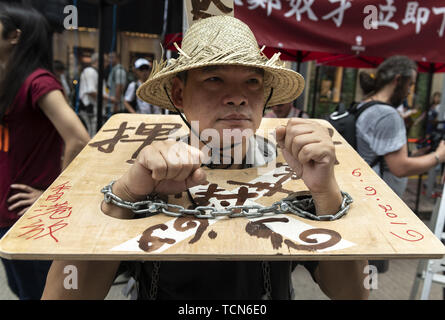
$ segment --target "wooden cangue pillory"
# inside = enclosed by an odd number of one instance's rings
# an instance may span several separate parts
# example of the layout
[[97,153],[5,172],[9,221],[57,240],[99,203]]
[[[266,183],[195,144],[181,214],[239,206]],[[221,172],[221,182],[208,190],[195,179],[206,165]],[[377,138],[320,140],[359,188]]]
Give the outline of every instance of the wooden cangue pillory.
[[[8,259],[21,259],[128,260],[350,260],[408,258],[440,258],[445,255],[445,247],[405,204],[361,158],[349,144],[325,120],[315,120],[330,128],[336,149],[337,163],[334,170],[341,190],[350,194],[353,199],[349,212],[337,221],[315,221],[292,214],[268,214],[255,218],[239,217],[235,218],[223,217],[207,219],[199,219],[193,216],[173,217],[160,213],[148,217],[130,220],[121,220],[107,216],[99,209],[104,198],[102,188],[123,175],[142,149],[154,141],[188,135],[189,131],[178,116],[120,114],[113,116],[68,167],[9,231],[0,242],[0,255]],[[190,193],[197,204],[223,208],[235,205],[252,205],[269,206],[293,193],[307,190],[302,180],[297,178],[286,164],[278,148],[278,156],[273,165],[239,170],[207,170],[209,185],[191,188]],[[287,123],[287,119],[264,119],[258,132],[272,132],[276,127]],[[168,203],[188,208],[191,203],[187,193],[169,196]]]

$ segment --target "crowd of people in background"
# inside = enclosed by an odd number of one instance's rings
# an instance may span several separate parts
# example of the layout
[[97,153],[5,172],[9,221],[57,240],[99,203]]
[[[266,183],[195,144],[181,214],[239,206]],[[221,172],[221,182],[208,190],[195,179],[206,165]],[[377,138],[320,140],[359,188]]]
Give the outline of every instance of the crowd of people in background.
[[[83,70],[80,76],[79,83],[79,89],[78,98],[77,96],[75,105],[78,105],[79,114],[87,128],[91,137],[96,133],[98,107],[97,102],[98,91],[97,93],[99,75],[98,70],[98,54],[94,53],[91,57],[90,65],[87,65]],[[102,90],[103,100],[106,103],[116,103],[116,98],[110,94],[107,94],[105,83],[104,81]],[[106,115],[104,111],[102,115]]]
[[[114,114],[119,113],[158,114],[164,113],[159,107],[147,103],[136,96],[136,91],[140,85],[148,79],[152,69],[152,63],[149,59],[143,58],[137,58],[128,71],[120,62],[120,55],[114,52],[104,54],[104,75],[102,93],[103,99],[102,116],[103,122]],[[84,61],[81,65],[80,76],[73,83],[68,80],[68,74],[65,66],[60,60],[55,60],[53,65],[54,69],[54,73],[62,85],[64,90],[65,97],[72,107],[78,114],[79,118],[87,129],[92,138],[97,131],[97,114],[98,110],[97,97],[98,94],[97,89],[99,81],[99,54],[96,52],[91,55],[78,60]]]

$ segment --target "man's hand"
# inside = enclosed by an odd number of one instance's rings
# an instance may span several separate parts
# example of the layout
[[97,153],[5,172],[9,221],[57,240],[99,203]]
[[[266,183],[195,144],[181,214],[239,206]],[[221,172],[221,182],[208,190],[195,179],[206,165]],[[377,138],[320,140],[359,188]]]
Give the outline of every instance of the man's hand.
[[332,191],[332,188],[336,186],[336,182],[334,174],[335,154],[335,147],[327,129],[314,121],[300,118],[293,118],[288,121],[287,127],[281,126],[276,129],[276,137],[278,145],[282,148],[283,155],[288,164],[304,182],[312,193],[322,193]]
[[204,154],[201,151],[182,142],[168,140],[166,141],[157,141],[146,147],[141,151],[136,161],[125,175],[116,182],[116,187],[123,191],[128,198],[135,201],[143,198],[148,194],[154,193],[165,194],[175,194],[197,185],[207,183],[205,171],[200,168]]
[[23,215],[36,200],[40,197],[43,192],[42,190],[38,190],[31,187],[27,185],[19,184],[12,184],[11,187],[13,189],[17,189],[22,191],[10,197],[7,201],[10,205],[8,208],[9,212],[21,207],[24,207],[18,214],[19,217]]
[[109,101],[109,102],[113,104],[117,104],[117,101],[115,97],[111,96],[104,95],[104,98]]
[[112,104],[112,111],[113,113],[117,113],[119,110],[119,105],[116,99]]
[[436,153],[439,158],[439,162],[441,163],[445,162],[445,142],[443,139],[439,144],[436,150]]
[[430,152],[431,150],[431,146],[427,146],[425,147],[424,147],[417,149],[412,152],[410,156],[412,157],[416,157],[424,155]]

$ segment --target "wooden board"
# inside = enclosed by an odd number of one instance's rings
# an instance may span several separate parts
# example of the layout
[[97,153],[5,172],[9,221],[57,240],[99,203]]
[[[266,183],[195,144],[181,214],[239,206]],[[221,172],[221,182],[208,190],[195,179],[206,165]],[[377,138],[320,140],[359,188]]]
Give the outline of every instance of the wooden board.
[[[100,205],[104,195],[99,191],[112,180],[117,179],[127,170],[141,149],[153,141],[167,139],[167,135],[182,136],[189,132],[178,116],[161,116],[120,114],[112,117],[69,166],[43,194],[40,198],[11,229],[0,242],[0,255],[5,258],[18,259],[139,260],[348,260],[375,258],[441,258],[445,253],[445,247],[394,192],[386,185],[331,126],[338,162],[334,169],[341,189],[349,193],[355,199],[351,209],[347,215],[336,221],[318,222],[301,218],[291,214],[264,217],[255,222],[244,217],[236,218],[210,219],[174,218],[161,214],[146,218],[131,220],[121,220],[109,217],[101,212]],[[210,185],[193,189],[192,193],[203,201],[238,203],[246,202],[268,205],[287,196],[290,191],[303,191],[307,189],[301,180],[295,180],[279,153],[276,165],[268,167],[239,170],[207,170]],[[264,119],[260,129],[268,129],[269,133],[280,124],[285,124],[288,119]],[[187,205],[184,192],[183,197],[171,196],[168,202]],[[211,184],[217,184],[218,191],[211,193]],[[329,127],[329,123],[322,120],[313,120]],[[262,224],[261,228],[252,228],[253,224]],[[261,130],[258,135],[268,134]],[[245,198],[240,197],[242,188]]]

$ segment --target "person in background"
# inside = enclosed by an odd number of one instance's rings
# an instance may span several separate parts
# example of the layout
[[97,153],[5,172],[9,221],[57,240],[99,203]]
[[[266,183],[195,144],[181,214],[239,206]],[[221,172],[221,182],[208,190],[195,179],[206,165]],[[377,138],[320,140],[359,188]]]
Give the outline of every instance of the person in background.
[[439,92],[435,92],[432,97],[429,105],[427,110],[425,111],[415,120],[415,126],[423,121],[427,121],[424,126],[425,132],[424,130],[425,137],[431,136],[430,135],[439,128],[439,130],[443,128],[443,124],[439,124],[439,115],[440,111],[441,93]]
[[109,91],[109,96],[114,97],[114,101],[109,103],[107,113],[113,114],[123,112],[125,108],[124,109],[123,99],[124,89],[126,84],[127,74],[124,68],[120,63],[120,56],[115,52],[111,52],[109,55],[109,63],[111,64],[112,68],[108,77],[107,84]]
[[53,65],[54,69],[54,72],[56,76],[63,86],[65,97],[66,95],[67,101],[70,101],[71,91],[71,89],[68,83],[65,71],[66,71],[65,65],[60,61],[59,60],[55,60]]
[[108,85],[106,80],[107,80],[111,72],[112,66],[110,63],[109,56],[108,52],[103,55],[104,60],[103,64],[104,68],[104,73],[105,85],[107,89],[108,90],[109,90]]
[[[62,86],[53,73],[53,62],[51,56],[50,35],[48,23],[40,13],[31,7],[15,4],[1,3],[0,8],[0,171],[0,238],[4,236],[13,225],[42,194],[89,141],[89,136],[79,119],[65,99]],[[1,259],[5,269],[9,287],[20,299],[39,299],[43,291],[47,273],[50,266],[50,261],[11,260]]]
[[381,63],[374,78],[370,77],[365,71],[360,74],[360,84],[366,96],[359,107],[369,101],[377,101],[382,103],[374,105],[363,112],[356,123],[358,152],[364,159],[401,198],[407,185],[407,177],[423,173],[440,163],[445,162],[445,141],[441,142],[437,150],[428,154],[416,157],[409,157],[408,150],[405,125],[402,118],[396,109],[409,94],[410,90],[415,82],[417,73],[417,65],[405,56],[393,56]]
[[[372,100],[378,102],[364,111],[356,122],[357,151],[362,157],[400,198],[404,194],[409,176],[424,173],[438,164],[445,162],[445,142],[441,142],[437,150],[425,155],[415,157],[409,155],[405,123],[396,108],[401,105],[408,96],[415,83],[417,74],[417,66],[415,62],[404,56],[394,56],[387,59],[379,65],[375,77],[365,72],[360,73],[360,85],[365,96],[364,100],[357,106],[359,108]],[[376,265],[379,272],[386,272],[389,267],[389,260],[369,260],[370,265]]]
[[151,62],[144,58],[140,58],[135,61],[134,66],[134,70],[137,80],[130,83],[126,91],[125,96],[124,103],[125,107],[129,113],[152,114],[162,114],[161,108],[152,105],[142,100],[136,96],[136,92],[140,85],[145,82],[148,78],[152,69]]
[[401,105],[397,108],[397,110],[401,116],[404,121],[406,129],[407,134],[414,124],[415,122],[412,118],[413,115],[417,113],[420,110],[416,108],[410,108],[408,104],[407,99],[405,99]]
[[441,131],[445,130],[445,113],[444,111],[441,115],[441,99],[442,95],[441,92],[435,92],[433,95],[431,105],[432,103],[433,107],[437,114],[437,125],[436,129]]
[[290,103],[281,104],[271,107],[272,111],[266,113],[264,117],[267,118],[309,118],[309,115],[308,115],[302,110],[296,107],[295,106],[293,102],[288,102]]
[[[97,121],[97,97],[98,81],[99,75],[97,70],[98,68],[98,54],[94,53],[91,57],[91,65],[84,68],[82,72],[80,77],[79,92],[79,98],[81,102],[82,107],[81,108],[80,113],[85,121],[90,137],[94,136],[97,131],[96,129]],[[115,102],[115,98],[106,94],[105,85],[104,83],[103,88],[103,95],[104,101],[107,101],[113,103]]]
[[441,100],[441,92],[434,92],[434,93],[431,100],[431,104],[434,109],[438,114],[440,110]]

